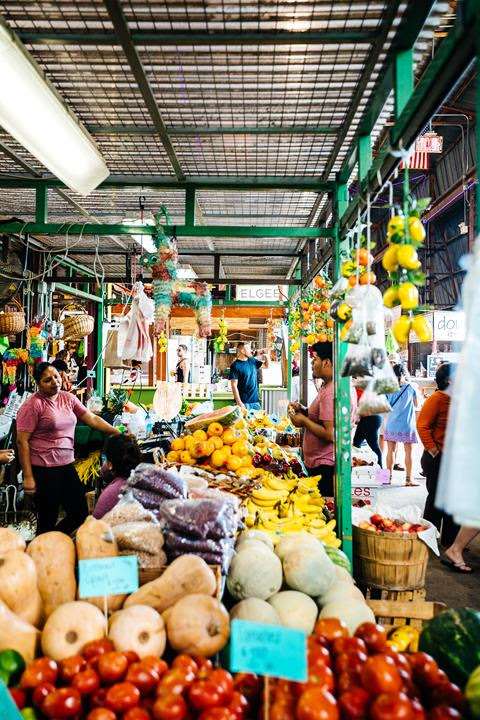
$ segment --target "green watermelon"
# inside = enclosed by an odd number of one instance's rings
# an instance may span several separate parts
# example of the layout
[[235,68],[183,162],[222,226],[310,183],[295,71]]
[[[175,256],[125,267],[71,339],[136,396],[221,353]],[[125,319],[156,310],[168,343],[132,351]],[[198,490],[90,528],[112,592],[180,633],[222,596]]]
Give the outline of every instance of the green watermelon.
[[325,545],[324,549],[327,554],[330,558],[333,563],[343,568],[350,574],[352,573],[351,565],[348,557],[343,551],[338,548],[336,548]]
[[480,719],[480,665],[473,672],[470,676],[465,689],[465,695],[469,705],[472,717],[476,720]]
[[427,653],[434,657],[440,666],[448,675],[451,681],[463,688],[467,682],[471,673],[480,665],[480,613],[470,608],[448,610],[441,613],[425,624],[421,634],[419,644],[419,650]]

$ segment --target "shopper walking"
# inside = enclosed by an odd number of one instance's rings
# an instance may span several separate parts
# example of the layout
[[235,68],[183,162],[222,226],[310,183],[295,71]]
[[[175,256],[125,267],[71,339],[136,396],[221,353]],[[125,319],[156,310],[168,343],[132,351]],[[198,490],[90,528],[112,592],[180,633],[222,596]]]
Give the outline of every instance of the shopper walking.
[[188,350],[187,346],[183,344],[179,344],[177,351],[177,357],[178,361],[176,367],[175,374],[175,378],[176,382],[183,383],[190,383],[191,381],[190,362],[187,356]]
[[442,562],[455,572],[460,572],[468,574],[473,572],[472,568],[464,562],[463,553],[468,546],[480,532],[479,528],[464,527],[463,525],[458,532],[453,543],[444,552]]
[[131,472],[141,461],[141,450],[134,436],[125,434],[108,437],[105,449],[106,461],[102,469],[104,487],[95,506],[93,514],[94,518],[100,519],[116,505],[119,499],[119,494],[125,485]]
[[[333,370],[333,347],[331,342],[317,342],[311,347],[312,355],[311,365],[313,378],[323,381],[317,396],[307,409],[299,403],[291,403],[289,407],[289,413],[294,425],[304,429],[303,440],[303,457],[309,476],[321,475],[319,488],[323,496],[331,498],[334,494],[334,470],[335,460],[334,437],[334,393]],[[352,428],[355,422],[357,403],[355,388],[350,387]]]
[[454,543],[459,527],[453,520],[451,516],[435,508],[435,499],[450,407],[450,399],[449,389],[455,366],[449,363],[444,363],[438,366],[435,377],[437,386],[437,390],[427,398],[419,414],[417,422],[417,428],[424,450],[421,461],[423,471],[426,477],[427,497],[424,514],[425,518],[434,524],[441,533],[441,544],[448,547]]
[[[61,377],[52,363],[42,362],[33,371],[38,390],[22,404],[17,415],[17,443],[23,475],[24,490],[28,494],[35,494],[38,517],[38,534],[55,529],[70,533],[83,522],[88,513],[84,487],[79,479],[73,464],[74,458],[74,435],[76,423],[79,419],[92,428],[111,435],[119,434],[118,430],[86,409],[74,395],[61,390]],[[66,515],[57,526],[58,513],[61,505]]]
[[413,485],[411,478],[412,474],[412,445],[418,442],[416,430],[415,413],[417,405],[417,392],[410,382],[406,370],[402,364],[397,364],[392,367],[400,385],[399,391],[386,396],[392,408],[386,419],[384,435],[388,447],[387,460],[387,467],[391,472],[394,468],[396,451],[398,443],[403,443],[405,454],[406,478],[406,486]]
[[236,404],[243,409],[251,409],[256,410],[260,409],[258,375],[257,375],[259,368],[269,368],[269,359],[267,349],[257,350],[254,357],[252,350],[251,343],[238,343],[237,350],[237,357],[230,367],[230,378],[232,391]]
[[379,467],[383,468],[382,453],[379,444],[379,432],[382,422],[382,417],[379,413],[375,415],[360,417],[359,421],[357,425],[353,441],[353,447],[360,448],[364,441],[377,456]]

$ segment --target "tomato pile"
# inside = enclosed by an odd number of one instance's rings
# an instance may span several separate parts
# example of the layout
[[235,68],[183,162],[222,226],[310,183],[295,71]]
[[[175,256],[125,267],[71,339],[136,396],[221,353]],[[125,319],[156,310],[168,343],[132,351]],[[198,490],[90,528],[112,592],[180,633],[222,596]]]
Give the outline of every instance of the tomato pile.
[[451,683],[434,659],[424,653],[403,654],[388,646],[386,629],[374,623],[364,623],[358,627],[354,637],[349,637],[346,626],[338,619],[318,619],[313,636],[308,637],[308,679],[304,684],[281,680],[271,681],[269,719],[274,720],[456,720],[467,715],[465,698],[459,687]]
[[209,659],[178,654],[170,666],[162,659],[151,656],[140,659],[135,652],[116,652],[110,640],[104,639],[87,644],[80,655],[73,656],[57,663],[46,657],[38,658],[28,665],[20,679],[19,687],[9,690],[19,709],[30,706],[31,710],[21,710],[24,718],[40,718],[85,720],[193,720],[243,720],[254,715],[260,703],[262,687],[260,679],[253,675],[239,674],[234,678],[228,671],[214,667]]

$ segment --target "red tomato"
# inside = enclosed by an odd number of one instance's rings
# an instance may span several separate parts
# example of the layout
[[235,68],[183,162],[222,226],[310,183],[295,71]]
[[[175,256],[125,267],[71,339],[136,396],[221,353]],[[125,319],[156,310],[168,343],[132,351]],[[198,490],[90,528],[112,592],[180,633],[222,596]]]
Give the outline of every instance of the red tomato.
[[434,707],[440,705],[444,705],[455,708],[461,712],[465,712],[465,698],[463,693],[458,686],[450,682],[446,682],[435,686],[429,690],[429,706]]
[[270,708],[269,716],[269,720],[295,720],[295,707],[293,704],[282,701],[275,701]]
[[413,677],[415,681],[424,686],[431,687],[437,684],[439,679],[439,668],[437,662],[429,655],[423,652],[418,652],[407,656],[413,671]]
[[45,698],[41,706],[41,712],[49,718],[68,718],[76,716],[81,711],[81,697],[77,690],[73,688],[60,688],[56,689]]
[[232,720],[233,716],[229,709],[225,707],[215,707],[204,711],[199,715],[199,720]]
[[184,673],[177,669],[167,670],[157,687],[156,695],[173,694],[181,695],[188,688],[190,683],[186,681]]
[[47,696],[55,690],[55,686],[51,683],[43,683],[38,685],[33,692],[32,699],[33,705],[40,708],[44,700]]
[[328,666],[321,665],[312,671],[309,670],[307,681],[304,683],[294,683],[294,691],[298,696],[308,689],[315,687],[320,687],[325,689],[329,692],[334,693],[335,687],[335,681],[333,672]]
[[172,663],[172,667],[177,669],[190,671],[196,674],[199,670],[199,666],[193,658],[185,654],[181,654],[176,656]]
[[338,676],[337,687],[338,693],[341,694],[355,687],[362,687],[362,683],[360,673],[356,672],[348,671],[340,674],[339,678]]
[[132,683],[126,682],[121,682],[113,685],[108,689],[105,698],[105,706],[113,711],[118,713],[125,712],[139,704],[140,696],[140,691]]
[[462,716],[459,711],[454,708],[445,705],[441,705],[434,708],[429,712],[427,716],[428,720],[460,720]]
[[207,679],[209,683],[215,684],[221,691],[221,700],[222,704],[228,703],[231,699],[234,691],[234,683],[232,675],[226,670],[218,668],[211,671]]
[[344,672],[360,672],[368,657],[366,653],[358,650],[351,650],[337,655],[335,662],[335,673],[339,675]]
[[100,678],[97,672],[92,668],[88,667],[76,675],[72,678],[71,686],[78,690],[79,694],[83,696],[90,695],[96,692],[100,686]]
[[414,715],[414,720],[426,720],[426,713],[421,702],[417,698],[413,698],[411,701],[413,711]]
[[296,712],[297,720],[338,720],[340,716],[337,702],[331,693],[323,688],[312,688],[305,691],[300,697],[297,705]]
[[25,691],[19,688],[9,688],[9,692],[15,704],[18,709],[22,709],[26,706],[27,696]]
[[402,685],[402,679],[393,659],[386,655],[381,654],[370,656],[366,661],[361,671],[361,676],[363,687],[372,695],[376,696],[385,693],[398,693]]
[[100,688],[95,692],[94,692],[90,699],[90,704],[92,708],[102,708],[105,706],[106,688]]
[[239,692],[238,691],[234,691],[227,707],[233,715],[236,720],[242,720],[248,712],[249,708],[249,703],[246,697]]
[[123,653],[127,659],[127,661],[129,665],[135,662],[139,662],[140,661],[140,657],[135,651],[129,650],[128,651],[124,651]]
[[165,694],[157,699],[154,704],[152,710],[153,716],[155,720],[185,720],[188,715],[188,707],[183,697],[178,694]]
[[195,655],[193,655],[192,658],[196,663],[198,667],[200,672],[208,671],[213,669],[213,664],[211,660],[210,659]]
[[435,685],[444,683],[445,682],[450,682],[450,681],[447,674],[440,668],[439,668],[436,680]]
[[365,622],[358,626],[355,632],[355,637],[362,639],[366,646],[369,653],[380,653],[384,651],[387,638],[387,633],[384,627],[376,623],[370,622]]
[[[318,664],[323,664],[329,667],[333,666],[330,654],[327,648],[321,644],[308,642],[307,648],[308,666],[315,666]],[[309,642],[312,637],[315,641],[315,636],[310,636],[308,640]]]
[[85,720],[117,720],[115,713],[110,710],[106,708],[101,708],[97,707],[90,711],[87,716]]
[[157,698],[150,696],[147,697],[141,697],[139,707],[148,710],[151,714],[153,706]]
[[332,650],[335,655],[339,655],[347,652],[356,651],[360,651],[366,654],[367,652],[367,648],[365,643],[362,639],[354,637],[353,638],[347,637],[343,637],[336,639],[333,643]]
[[70,684],[74,676],[86,668],[88,661],[80,655],[75,655],[68,658],[61,660],[59,664],[59,676],[62,681],[67,684]]
[[234,686],[236,690],[246,697],[251,705],[255,705],[260,702],[262,691],[262,680],[256,675],[248,673],[239,673],[234,676]]
[[155,656],[145,656],[141,661],[143,664],[148,666],[152,670],[157,673],[158,677],[161,678],[168,670],[168,664],[163,660]]
[[365,720],[368,716],[368,708],[370,701],[370,696],[362,687],[354,687],[340,695],[338,702],[341,714],[342,720]]
[[370,714],[371,720],[413,720],[414,714],[410,699],[404,693],[393,693],[389,694],[382,694],[374,701],[370,709]]
[[136,707],[129,710],[123,715],[122,720],[151,720],[151,716],[149,712],[144,708]]
[[141,695],[147,695],[155,689],[159,681],[158,673],[147,665],[141,662],[134,662],[129,666],[125,680],[132,683],[134,685],[139,689]]
[[202,711],[210,708],[219,706],[222,704],[223,696],[223,688],[216,683],[206,680],[202,680],[194,683],[189,689],[188,698],[190,705],[197,711]]
[[125,655],[121,652],[111,651],[100,656],[98,663],[98,672],[103,682],[110,684],[117,683],[123,679],[127,671],[128,665],[128,661]]
[[348,637],[348,628],[344,622],[336,618],[321,618],[317,620],[314,630],[314,634],[318,636],[323,637],[330,642],[332,642],[336,639],[342,637]]
[[44,683],[50,683],[55,685],[58,675],[58,667],[56,662],[47,657],[41,657],[28,664],[20,679],[20,687],[23,689],[33,689]]
[[82,652],[83,657],[88,661],[89,661],[94,657],[105,654],[108,652],[114,651],[115,648],[113,642],[107,638],[103,638],[98,640],[92,641],[88,643],[83,647]]

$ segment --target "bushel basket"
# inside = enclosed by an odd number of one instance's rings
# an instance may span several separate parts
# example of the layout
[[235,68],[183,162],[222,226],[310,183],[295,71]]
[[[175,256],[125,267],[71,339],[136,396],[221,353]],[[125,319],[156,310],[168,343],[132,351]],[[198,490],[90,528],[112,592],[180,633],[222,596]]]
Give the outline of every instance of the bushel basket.
[[0,312],[0,336],[7,336],[20,333],[24,331],[26,322],[25,317],[25,313],[22,306],[15,298],[11,298],[6,305],[4,310]]
[[91,334],[94,328],[94,318],[87,313],[81,306],[71,306],[67,309],[78,311],[76,314],[66,316],[65,313],[66,308],[63,309],[59,317],[59,321],[63,323],[64,329],[64,340],[79,340]]

